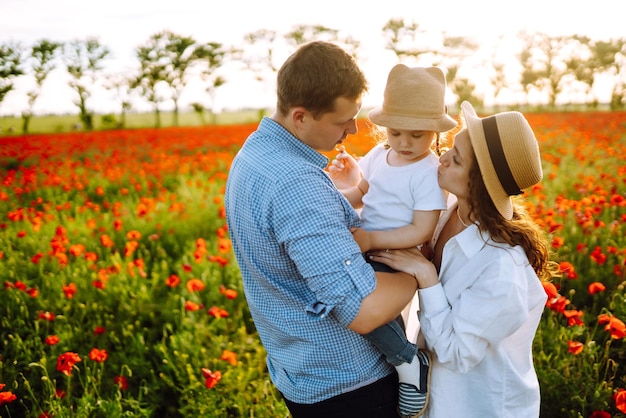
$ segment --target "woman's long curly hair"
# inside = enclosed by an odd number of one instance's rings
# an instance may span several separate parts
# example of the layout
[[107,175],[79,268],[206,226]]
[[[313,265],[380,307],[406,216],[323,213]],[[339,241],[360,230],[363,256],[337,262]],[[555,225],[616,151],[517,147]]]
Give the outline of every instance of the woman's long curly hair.
[[471,218],[477,220],[480,229],[488,232],[492,239],[497,242],[506,243],[512,246],[518,245],[522,247],[531,265],[541,280],[548,280],[557,275],[557,264],[550,259],[551,253],[545,233],[532,219],[525,207],[517,198],[513,197],[513,216],[511,220],[507,220],[500,214],[490,198],[483,180],[476,158],[474,158],[470,172],[469,187],[469,201]]

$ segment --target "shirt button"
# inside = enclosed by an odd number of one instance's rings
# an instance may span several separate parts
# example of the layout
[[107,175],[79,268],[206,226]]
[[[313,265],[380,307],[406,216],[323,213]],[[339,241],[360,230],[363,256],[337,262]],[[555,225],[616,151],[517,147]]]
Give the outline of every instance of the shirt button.
[[351,260],[347,260],[346,259],[345,264],[349,266],[350,264],[351,266]]

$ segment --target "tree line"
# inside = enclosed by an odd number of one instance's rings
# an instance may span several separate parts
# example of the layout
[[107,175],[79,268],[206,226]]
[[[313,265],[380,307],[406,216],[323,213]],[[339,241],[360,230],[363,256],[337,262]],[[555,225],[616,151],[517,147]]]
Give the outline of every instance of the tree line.
[[[231,71],[246,71],[260,83],[273,83],[279,64],[275,62],[278,51],[294,51],[299,45],[314,40],[325,40],[340,44],[358,60],[361,52],[361,42],[332,28],[319,25],[295,25],[290,32],[280,34],[273,30],[263,29],[245,34],[238,47],[216,42],[204,42],[166,30],[154,34],[134,49],[139,67],[126,73],[109,74],[105,73],[105,62],[111,55],[110,49],[95,37],[63,43],[43,38],[27,48],[16,42],[0,44],[0,105],[13,89],[16,77],[32,77],[35,86],[27,92],[27,108],[21,113],[23,133],[27,133],[34,108],[48,75],[56,68],[64,68],[69,75],[69,82],[82,126],[88,130],[93,129],[94,110],[89,105],[95,87],[103,87],[111,92],[119,106],[119,126],[124,126],[126,116],[138,98],[153,108],[156,128],[161,125],[160,110],[165,101],[173,105],[174,124],[178,125],[179,99],[192,77],[201,78],[208,103],[191,103],[191,108],[203,117],[205,110],[212,114],[217,91],[228,82]],[[509,80],[510,71],[497,48],[491,51],[489,60],[479,64],[482,75],[486,74],[495,99],[514,84],[527,99],[532,94],[543,95],[546,106],[554,107],[560,97],[575,92],[584,97],[584,103],[592,107],[599,105],[592,88],[600,75],[612,81],[610,105],[611,110],[623,109],[626,104],[626,38],[593,40],[585,36],[551,36],[541,33],[521,33],[517,36],[519,47],[515,56],[519,65],[518,80]],[[391,18],[381,30],[385,48],[393,52],[399,61],[411,65],[436,65],[446,68],[447,82],[458,103],[467,100],[479,107],[484,104],[484,93],[477,90],[475,82],[465,71],[471,60],[482,47],[473,38],[428,33],[415,22]]]

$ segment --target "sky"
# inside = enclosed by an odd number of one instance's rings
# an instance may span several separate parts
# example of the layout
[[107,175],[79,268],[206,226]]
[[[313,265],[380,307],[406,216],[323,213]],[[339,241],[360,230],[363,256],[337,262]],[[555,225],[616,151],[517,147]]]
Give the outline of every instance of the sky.
[[[104,62],[106,71],[129,71],[137,64],[134,49],[147,41],[150,36],[166,29],[183,36],[190,36],[200,42],[219,42],[225,45],[241,45],[245,34],[261,29],[271,29],[283,35],[296,25],[320,25],[339,30],[340,35],[353,37],[361,42],[361,65],[370,83],[370,91],[364,99],[364,105],[376,105],[381,101],[388,72],[397,62],[395,55],[384,48],[382,28],[390,18],[403,18],[406,23],[415,22],[425,31],[472,38],[484,45],[501,37],[512,39],[521,31],[545,33],[552,36],[583,34],[595,40],[625,37],[626,0],[527,0],[516,2],[497,0],[387,0],[376,2],[344,0],[289,1],[277,0],[109,0],[105,2],[90,0],[0,0],[0,44],[16,42],[28,47],[41,39],[63,42],[94,37],[111,50],[112,56]],[[216,101],[219,109],[271,106],[275,102],[273,89],[234,73],[228,83],[218,90]],[[77,109],[72,102],[73,93],[67,85],[66,76],[57,69],[45,83],[35,108],[36,113],[76,113]],[[0,105],[0,115],[20,114],[26,104],[25,92],[32,86],[33,81],[24,77],[15,80],[16,91],[9,93]],[[91,105],[100,112],[119,110],[102,92],[93,96]],[[180,101],[192,103],[193,98],[190,93]]]

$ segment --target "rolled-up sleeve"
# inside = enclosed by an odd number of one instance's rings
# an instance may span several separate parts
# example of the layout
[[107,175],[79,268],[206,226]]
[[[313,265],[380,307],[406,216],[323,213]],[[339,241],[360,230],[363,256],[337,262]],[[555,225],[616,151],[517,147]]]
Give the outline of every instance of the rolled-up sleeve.
[[321,174],[317,171],[304,172],[287,182],[280,183],[274,192],[288,194],[300,193],[297,201],[272,208],[271,217],[277,237],[314,296],[305,308],[308,314],[323,317],[331,314],[344,326],[349,325],[356,316],[360,308],[362,300],[374,290],[376,283],[374,271],[365,261],[349,230],[350,226],[357,226],[358,218],[348,203],[336,190],[328,178],[323,181],[311,181],[312,176]]

